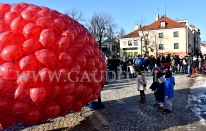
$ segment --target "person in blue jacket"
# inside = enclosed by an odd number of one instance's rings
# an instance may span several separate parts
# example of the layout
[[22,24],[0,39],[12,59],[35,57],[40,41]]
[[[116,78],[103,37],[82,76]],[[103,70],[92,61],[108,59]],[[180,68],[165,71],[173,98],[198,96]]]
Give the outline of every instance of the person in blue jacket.
[[172,100],[174,96],[174,91],[175,79],[172,75],[172,72],[168,70],[167,71],[165,76],[166,80],[164,84],[164,108],[165,108],[162,113],[165,114],[171,114],[172,112]]

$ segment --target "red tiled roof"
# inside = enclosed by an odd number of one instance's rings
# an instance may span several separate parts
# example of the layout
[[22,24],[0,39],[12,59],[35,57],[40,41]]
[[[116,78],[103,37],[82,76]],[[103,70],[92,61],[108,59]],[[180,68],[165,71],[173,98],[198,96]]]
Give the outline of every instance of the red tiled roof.
[[[124,38],[138,37],[139,36],[138,31],[139,29],[139,31],[150,30],[166,29],[173,28],[179,28],[186,27],[186,25],[180,23],[165,16],[159,19],[160,20],[153,22],[155,23],[149,24],[151,25],[143,26],[143,27],[128,34],[123,37]],[[161,27],[161,22],[166,22],[165,26],[163,27]]]
[[193,25],[189,25],[191,28],[195,28],[195,26]]

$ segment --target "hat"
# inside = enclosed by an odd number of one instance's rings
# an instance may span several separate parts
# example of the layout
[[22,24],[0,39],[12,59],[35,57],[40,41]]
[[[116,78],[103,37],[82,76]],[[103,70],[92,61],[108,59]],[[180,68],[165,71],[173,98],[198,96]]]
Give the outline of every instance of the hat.
[[172,72],[171,71],[167,71],[165,77],[166,78],[172,77]]

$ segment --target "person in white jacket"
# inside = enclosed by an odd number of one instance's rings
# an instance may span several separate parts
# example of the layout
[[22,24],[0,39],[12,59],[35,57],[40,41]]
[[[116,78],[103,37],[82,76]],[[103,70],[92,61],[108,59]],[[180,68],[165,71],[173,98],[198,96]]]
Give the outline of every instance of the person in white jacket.
[[147,82],[145,76],[145,72],[141,71],[143,72],[139,72],[137,78],[137,83],[138,81],[137,86],[137,90],[140,91],[140,95],[141,99],[138,101],[141,103],[146,103],[146,96],[144,91],[146,90]]

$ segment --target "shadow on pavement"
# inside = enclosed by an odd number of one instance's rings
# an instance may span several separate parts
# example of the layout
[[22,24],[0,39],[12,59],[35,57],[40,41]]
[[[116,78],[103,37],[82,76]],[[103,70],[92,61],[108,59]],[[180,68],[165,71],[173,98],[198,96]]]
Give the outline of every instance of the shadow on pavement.
[[198,129],[202,130],[206,128],[195,123],[199,121],[199,118],[189,109],[191,108],[186,108],[189,91],[188,87],[187,89],[175,90],[175,97],[173,100],[173,114],[163,114],[156,109],[152,106],[154,102],[154,94],[147,94],[147,104],[142,104],[138,102],[139,98],[139,93],[135,96],[125,98],[117,100],[107,101],[104,102],[105,106],[105,109],[97,110],[93,112],[93,114],[88,117],[84,120],[80,122],[80,124],[74,127],[66,130],[78,131],[76,130],[95,131],[99,130],[110,131],[129,130],[142,131],[151,130],[155,131],[164,130],[176,130],[174,131],[183,130],[198,130]]

